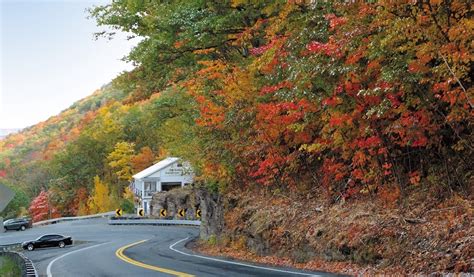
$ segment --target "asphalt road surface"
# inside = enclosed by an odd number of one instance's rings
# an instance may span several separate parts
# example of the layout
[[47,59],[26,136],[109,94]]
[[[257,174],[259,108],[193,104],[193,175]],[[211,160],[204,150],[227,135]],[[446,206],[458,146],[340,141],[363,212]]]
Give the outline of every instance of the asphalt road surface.
[[5,233],[0,233],[0,244],[16,243],[37,238],[38,236],[48,233],[54,233],[73,236],[74,245],[63,248],[46,248],[24,253],[34,262],[40,276],[187,276],[224,276],[228,277],[239,276],[331,276],[332,274],[320,272],[310,272],[284,268],[279,268],[201,255],[186,248],[184,244],[200,234],[198,228],[194,227],[162,226],[124,226],[108,225],[106,219],[89,219],[87,220],[73,221],[32,228],[23,232],[17,231],[9,231]]

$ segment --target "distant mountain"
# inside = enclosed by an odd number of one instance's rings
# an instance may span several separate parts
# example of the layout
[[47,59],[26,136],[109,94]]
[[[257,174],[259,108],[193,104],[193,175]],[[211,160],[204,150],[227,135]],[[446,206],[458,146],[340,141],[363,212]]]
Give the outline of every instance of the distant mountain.
[[0,128],[0,139],[2,139],[8,135],[12,133],[15,133],[21,130],[22,129],[17,128],[3,129]]

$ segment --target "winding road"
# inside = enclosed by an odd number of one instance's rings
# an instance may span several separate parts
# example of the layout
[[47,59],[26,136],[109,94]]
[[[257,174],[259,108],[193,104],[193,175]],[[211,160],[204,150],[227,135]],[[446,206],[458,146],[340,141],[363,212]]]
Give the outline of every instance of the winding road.
[[75,242],[73,246],[68,246],[64,249],[56,248],[47,248],[25,253],[34,263],[40,276],[184,276],[319,276],[330,276],[334,274],[319,272],[310,272],[284,268],[279,268],[201,255],[185,248],[185,244],[199,234],[198,228],[194,227],[162,226],[144,226],[140,225],[126,226],[107,225],[107,219],[90,219],[66,222],[28,229],[23,232],[11,231],[4,233],[0,233],[0,244],[10,244],[32,239],[47,233],[56,233],[72,236]]

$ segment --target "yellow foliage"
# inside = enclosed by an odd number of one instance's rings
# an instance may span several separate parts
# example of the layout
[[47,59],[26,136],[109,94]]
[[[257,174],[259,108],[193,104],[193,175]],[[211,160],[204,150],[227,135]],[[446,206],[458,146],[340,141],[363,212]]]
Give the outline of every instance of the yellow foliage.
[[131,200],[129,201],[134,202],[134,194],[130,189],[129,187],[126,187],[123,194],[123,198],[127,200]]
[[89,208],[87,204],[87,203],[80,202],[78,207],[77,214],[79,216],[88,215],[89,213]]
[[135,144],[126,142],[120,142],[115,145],[114,151],[107,156],[108,164],[113,169],[117,171],[113,172],[117,175],[119,179],[129,181],[132,177],[132,165],[131,161],[134,154],[134,150]]
[[90,214],[106,212],[116,209],[115,204],[113,198],[110,194],[110,191],[108,185],[102,182],[98,176],[94,176],[94,192],[91,196],[88,201],[88,206]]

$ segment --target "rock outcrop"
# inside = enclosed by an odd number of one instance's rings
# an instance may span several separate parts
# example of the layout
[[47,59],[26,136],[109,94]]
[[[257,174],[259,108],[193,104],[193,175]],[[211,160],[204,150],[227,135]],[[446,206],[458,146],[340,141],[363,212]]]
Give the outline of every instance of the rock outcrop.
[[198,189],[197,192],[197,196],[200,202],[200,207],[202,211],[202,214],[200,230],[200,239],[207,240],[212,237],[217,237],[222,233],[224,226],[224,212],[223,205],[222,196],[217,193],[210,192],[204,189]]
[[[185,187],[164,192],[157,193],[153,196],[151,204],[151,216],[159,218],[161,209],[166,209],[166,219],[181,219],[194,220],[199,219],[202,221],[200,229],[200,239],[207,240],[213,236],[217,237],[220,235],[224,227],[224,215],[222,198],[218,193],[214,193],[202,188]],[[184,217],[180,217],[178,213],[180,209],[185,209],[186,212]],[[199,209],[201,212],[201,216],[196,215]]]

